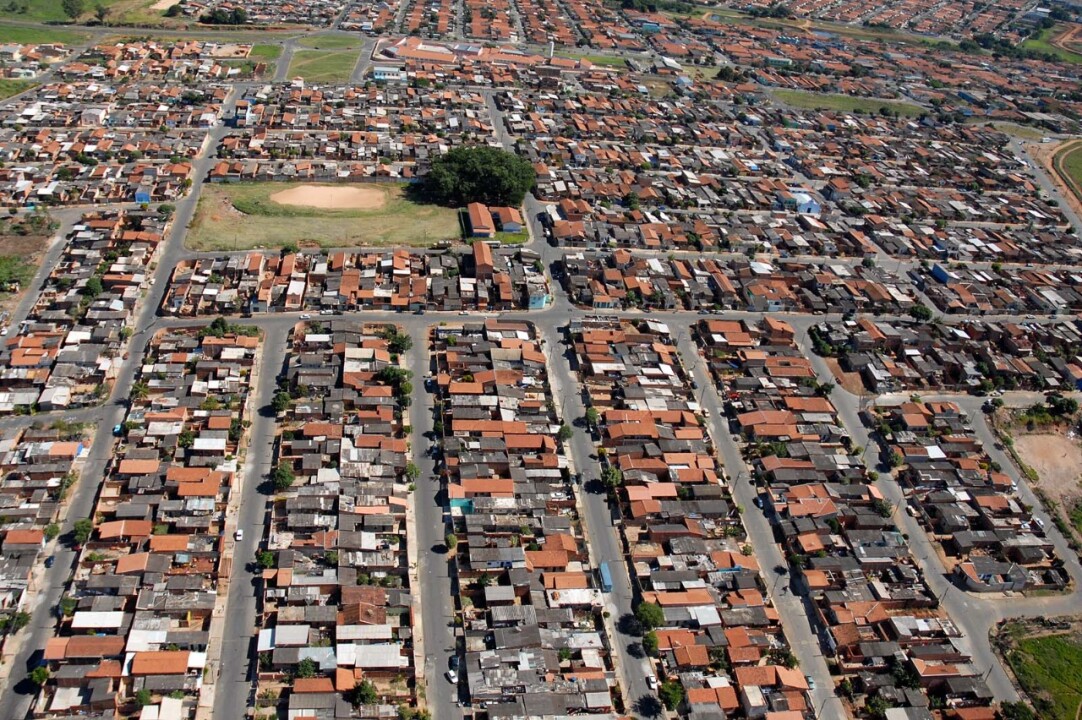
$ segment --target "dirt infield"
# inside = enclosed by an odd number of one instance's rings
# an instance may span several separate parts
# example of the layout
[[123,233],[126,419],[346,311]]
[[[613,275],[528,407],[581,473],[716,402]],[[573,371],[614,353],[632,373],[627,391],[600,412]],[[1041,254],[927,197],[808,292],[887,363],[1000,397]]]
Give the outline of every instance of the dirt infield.
[[387,196],[383,189],[364,187],[310,185],[302,185],[278,192],[270,196],[270,200],[278,204],[326,209],[378,210],[386,206]]

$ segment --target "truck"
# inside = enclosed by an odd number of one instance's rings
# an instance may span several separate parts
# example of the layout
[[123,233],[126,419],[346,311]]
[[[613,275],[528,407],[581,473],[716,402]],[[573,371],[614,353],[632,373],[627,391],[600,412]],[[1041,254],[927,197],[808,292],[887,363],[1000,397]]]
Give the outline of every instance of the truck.
[[613,586],[611,572],[607,562],[602,562],[599,566],[599,574],[602,592],[612,592]]

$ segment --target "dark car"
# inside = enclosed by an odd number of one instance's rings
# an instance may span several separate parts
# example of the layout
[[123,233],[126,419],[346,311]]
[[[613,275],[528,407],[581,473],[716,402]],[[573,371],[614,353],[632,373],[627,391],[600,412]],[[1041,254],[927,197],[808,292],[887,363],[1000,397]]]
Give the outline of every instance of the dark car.
[[456,671],[456,673],[459,668],[460,661],[458,655],[451,655],[448,660],[448,664],[449,670]]
[[45,559],[44,564],[46,568],[52,568],[55,563],[55,556],[50,556]]

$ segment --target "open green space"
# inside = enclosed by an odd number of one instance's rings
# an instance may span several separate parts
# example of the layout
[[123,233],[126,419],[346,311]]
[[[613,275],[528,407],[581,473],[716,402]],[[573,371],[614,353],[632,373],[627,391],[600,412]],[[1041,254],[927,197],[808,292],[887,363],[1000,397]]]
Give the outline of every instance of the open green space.
[[897,44],[938,45],[956,45],[957,43],[946,38],[934,38],[891,28],[844,24],[821,20],[793,19],[758,17],[732,9],[710,7],[702,16],[723,23],[748,25],[765,28],[827,33],[859,40]]
[[257,44],[252,47],[249,58],[255,60],[273,61],[278,59],[283,51],[282,46],[273,44]]
[[196,214],[186,238],[186,245],[193,250],[238,250],[259,247],[279,247],[287,243],[316,244],[326,247],[371,246],[428,246],[441,241],[460,239],[461,231],[457,209],[418,203],[406,198],[406,186],[399,184],[354,184],[347,186],[363,189],[374,209],[345,208],[335,209],[280,204],[271,199],[275,194],[297,188],[318,188],[318,184],[265,182],[204,185]]
[[878,114],[883,107],[905,116],[916,117],[925,112],[921,107],[910,103],[887,99],[858,97],[839,94],[806,92],[796,90],[776,89],[771,91],[776,99],[792,107],[807,109],[819,109],[843,112],[861,112],[869,114]]
[[1048,134],[1047,132],[1035,127],[1010,122],[1000,121],[994,121],[990,123],[985,118],[977,118],[969,122],[969,124],[978,125],[992,125],[995,129],[1018,138],[1029,140],[1039,140]]
[[[75,44],[86,40],[88,35],[63,29],[26,27],[0,23],[0,43],[36,44],[41,43],[52,43]],[[1,11],[0,15],[7,15]]]
[[627,64],[622,57],[606,55],[597,55],[569,53],[565,55],[571,59],[584,59],[595,65],[605,67],[622,68],[626,68]]
[[1062,162],[1061,166],[1063,170],[1070,179],[1078,188],[1082,188],[1082,145],[1076,145],[1062,156]]
[[[47,22],[69,22],[73,19],[65,13],[61,0],[0,0],[0,17],[26,21]],[[96,6],[100,5],[107,9],[106,22],[112,22],[127,12],[150,6],[156,0],[85,0],[78,20],[85,21],[94,19]]]
[[1043,29],[1023,42],[1021,48],[1051,54],[1064,62],[1074,64],[1082,64],[1082,54],[1075,53],[1056,46],[1051,43],[1051,39],[1055,37],[1062,32],[1062,27],[1057,25],[1050,28]]
[[336,51],[307,50],[294,52],[288,71],[289,78],[300,76],[309,82],[343,82],[349,79],[358,60],[357,50]]
[[1031,697],[1042,720],[1075,720],[1082,702],[1082,640],[1073,634],[1038,636],[1020,636],[1015,639],[1015,646],[1007,655],[1008,661],[1023,690]]
[[4,99],[25,91],[35,86],[34,81],[24,80],[6,79],[0,78],[0,99]]
[[323,35],[307,36],[297,40],[297,45],[302,47],[322,50],[343,49],[360,49],[362,42],[360,37],[344,35]]

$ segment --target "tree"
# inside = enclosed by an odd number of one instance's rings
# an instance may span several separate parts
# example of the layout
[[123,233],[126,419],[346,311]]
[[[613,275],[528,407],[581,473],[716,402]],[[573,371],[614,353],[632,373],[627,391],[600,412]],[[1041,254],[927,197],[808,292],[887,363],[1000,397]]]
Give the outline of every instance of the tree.
[[87,519],[80,519],[73,524],[73,536],[77,544],[85,544],[93,532],[93,524],[91,520]]
[[647,630],[652,630],[664,624],[664,613],[659,605],[651,602],[641,602],[635,610],[635,617],[642,625]]
[[145,399],[149,394],[149,385],[144,381],[137,381],[131,386],[130,397],[132,401],[140,401]]
[[83,295],[92,299],[96,297],[102,293],[104,289],[101,279],[97,276],[93,276],[88,279],[82,290]]
[[354,706],[369,705],[375,704],[379,698],[376,688],[370,681],[365,680],[355,685],[352,691],[351,697],[351,701]]
[[591,406],[586,409],[585,414],[585,420],[590,427],[596,427],[600,419],[600,415],[597,409]]
[[659,696],[666,707],[671,711],[676,709],[684,699],[685,693],[684,689],[678,680],[674,678],[665,681],[660,687],[658,692]]
[[572,436],[572,431],[571,427],[566,424],[562,424],[557,434],[557,438],[560,442],[564,443],[568,441]]
[[603,470],[601,478],[605,485],[611,488],[617,488],[623,481],[622,471],[614,466],[610,465]]
[[276,563],[276,557],[274,553],[270,551],[261,551],[257,553],[257,562],[263,569],[271,569],[275,567]]
[[51,523],[45,527],[43,531],[45,537],[47,541],[51,541],[59,535],[60,531],[60,526],[55,523]]
[[300,678],[311,678],[315,676],[318,670],[318,667],[315,661],[311,658],[306,657],[300,660],[297,665],[295,671],[295,677]]
[[1047,398],[1048,407],[1052,415],[1059,417],[1068,416],[1072,416],[1078,412],[1079,404],[1074,398],[1066,397],[1058,393],[1052,393]]
[[83,13],[85,9],[85,5],[84,0],[62,0],[61,5],[66,15],[73,20],[77,20]]
[[456,534],[452,533],[448,533],[445,537],[445,544],[449,551],[454,551],[458,543],[458,539]]
[[1019,701],[1015,702],[1003,702],[1000,707],[1000,712],[1004,720],[1036,720],[1036,716],[1033,710],[1023,702]]
[[192,447],[196,438],[194,431],[190,429],[184,429],[178,436],[177,444],[180,448],[187,449]]
[[659,648],[659,643],[657,635],[653,629],[644,634],[642,641],[643,648],[648,655],[655,658],[658,654]]
[[640,209],[640,199],[638,195],[635,191],[631,191],[622,198],[623,204],[630,210],[634,211]]
[[922,304],[916,304],[909,308],[909,315],[916,320],[922,322],[926,322],[932,319],[933,313],[931,309]]
[[293,470],[288,464],[280,463],[275,469],[272,476],[276,490],[281,491],[285,490],[292,486],[295,480],[295,476]]
[[29,680],[35,685],[39,687],[43,686],[48,681],[50,674],[48,668],[43,666],[40,666],[33,669],[28,676]]
[[96,19],[97,17],[98,22],[104,24],[106,18],[111,12],[110,8],[100,3],[95,6],[94,12]]
[[420,469],[414,462],[409,462],[406,466],[404,473],[408,480],[415,482],[419,477],[421,473]]
[[143,707],[149,705],[153,702],[153,695],[148,689],[144,688],[137,691],[134,696],[134,701],[139,707]]
[[472,202],[481,202],[488,205],[503,206],[518,206],[535,184],[536,174],[530,162],[510,152],[487,146],[457,147],[434,161],[422,184],[422,193],[435,202],[454,207],[460,207]]
[[284,411],[288,408],[291,401],[291,397],[289,393],[281,390],[276,392],[272,400],[271,406],[275,413],[280,413]]

